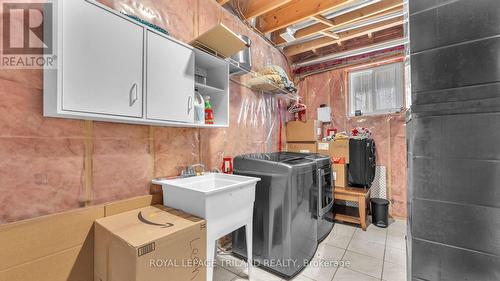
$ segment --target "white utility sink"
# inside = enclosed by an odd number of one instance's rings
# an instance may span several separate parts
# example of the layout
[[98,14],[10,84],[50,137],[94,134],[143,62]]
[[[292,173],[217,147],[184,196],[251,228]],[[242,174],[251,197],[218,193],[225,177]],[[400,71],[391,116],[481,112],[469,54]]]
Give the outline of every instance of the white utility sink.
[[[255,198],[255,187],[260,178],[223,174],[207,174],[202,176],[169,180],[153,180],[154,184],[162,185],[163,193],[163,201],[165,206],[172,207],[205,219],[207,223],[207,261],[209,265],[213,264],[214,260],[216,241],[219,238],[245,226],[246,231],[247,251],[249,264],[251,264],[252,252],[252,231],[253,209]],[[213,266],[207,266],[207,280],[211,281],[213,277]]]

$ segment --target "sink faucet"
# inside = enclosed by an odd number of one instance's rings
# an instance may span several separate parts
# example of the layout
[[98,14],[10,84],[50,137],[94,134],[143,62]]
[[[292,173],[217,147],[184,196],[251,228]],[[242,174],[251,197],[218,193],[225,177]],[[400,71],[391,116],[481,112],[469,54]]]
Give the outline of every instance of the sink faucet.
[[195,164],[188,167],[184,170],[181,173],[181,177],[186,178],[184,177],[189,177],[200,176],[205,174],[205,166],[202,164]]

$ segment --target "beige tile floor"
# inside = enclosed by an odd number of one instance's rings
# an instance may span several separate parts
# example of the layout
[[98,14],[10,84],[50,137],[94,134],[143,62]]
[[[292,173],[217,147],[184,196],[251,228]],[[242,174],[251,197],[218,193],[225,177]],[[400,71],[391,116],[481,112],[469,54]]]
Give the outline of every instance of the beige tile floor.
[[[371,225],[364,231],[352,226],[337,223],[329,235],[319,246],[312,263],[291,281],[374,281],[378,280],[389,281],[406,281],[406,258],[405,247],[406,221],[397,220],[392,222],[388,228],[384,229]],[[214,271],[214,281],[223,281],[253,280],[258,281],[282,281],[283,279],[254,266],[250,279],[244,262],[230,255],[220,253],[217,257],[217,265]],[[340,267],[311,266],[323,261],[343,261],[350,264]]]

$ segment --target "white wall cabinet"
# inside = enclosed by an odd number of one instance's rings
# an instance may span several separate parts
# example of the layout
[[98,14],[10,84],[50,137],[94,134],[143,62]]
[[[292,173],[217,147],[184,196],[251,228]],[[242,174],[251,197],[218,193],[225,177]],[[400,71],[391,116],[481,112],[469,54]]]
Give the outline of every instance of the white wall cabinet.
[[[198,51],[187,45],[133,20],[95,1],[74,0],[58,2],[58,12],[55,22],[57,23],[55,52],[57,56],[57,69],[44,69],[44,116],[164,126],[195,127],[229,127],[229,79],[227,62]],[[214,125],[194,124],[194,98],[195,84],[194,73],[198,58],[203,67],[208,68],[213,72],[208,82],[217,87],[217,91],[209,93],[214,108],[216,121]],[[215,65],[206,65],[212,61]]]
[[69,1],[65,6],[62,50],[64,55],[62,67],[63,77],[62,89],[63,93],[62,106],[63,110],[134,117],[143,117],[143,37],[144,31],[142,27],[131,22],[115,16],[97,6],[87,3],[73,7],[73,1]]
[[188,48],[180,47],[178,43],[168,40],[148,30],[147,35],[147,65],[146,69],[147,89],[147,118],[166,121],[173,121],[193,123],[194,119],[193,99],[194,97],[194,70],[195,66],[194,57],[194,52]]

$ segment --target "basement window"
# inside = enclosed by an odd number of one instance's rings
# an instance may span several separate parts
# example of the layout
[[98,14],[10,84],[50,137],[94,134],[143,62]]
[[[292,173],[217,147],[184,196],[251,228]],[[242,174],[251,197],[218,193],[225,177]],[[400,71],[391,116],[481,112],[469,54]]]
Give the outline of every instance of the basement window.
[[349,73],[349,116],[370,115],[383,114],[400,112],[404,104],[404,99],[403,78],[404,76],[402,63],[394,63],[381,66]]

